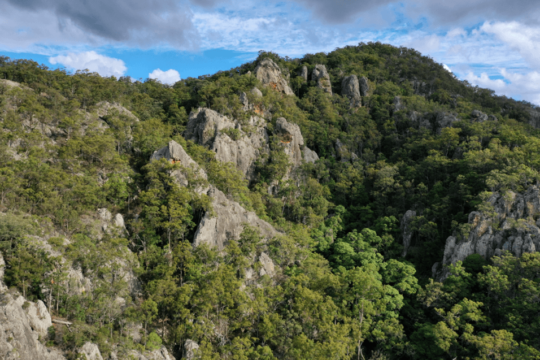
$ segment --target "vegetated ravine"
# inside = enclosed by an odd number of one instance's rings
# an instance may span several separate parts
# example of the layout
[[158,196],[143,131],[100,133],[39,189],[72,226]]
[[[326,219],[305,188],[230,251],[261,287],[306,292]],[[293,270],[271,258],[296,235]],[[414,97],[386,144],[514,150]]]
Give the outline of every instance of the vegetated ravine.
[[540,192],[540,112],[534,105],[495,95],[493,91],[471,86],[416,50],[375,43],[363,44],[292,59],[261,51],[257,60],[229,71],[182,80],[169,87],[153,80],[131,82],[131,78],[104,78],[95,73],[52,70],[31,61],[0,58],[0,354],[1,359],[381,359],[540,359]]

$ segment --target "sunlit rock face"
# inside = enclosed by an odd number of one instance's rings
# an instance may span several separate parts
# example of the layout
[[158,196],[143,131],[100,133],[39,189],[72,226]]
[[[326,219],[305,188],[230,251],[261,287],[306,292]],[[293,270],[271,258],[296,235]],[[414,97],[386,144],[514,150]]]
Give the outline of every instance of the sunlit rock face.
[[267,58],[262,60],[255,69],[254,73],[257,78],[263,85],[268,86],[280,92],[282,92],[288,95],[294,95],[294,93],[290,87],[285,79],[283,78],[281,70],[277,64],[272,60]]

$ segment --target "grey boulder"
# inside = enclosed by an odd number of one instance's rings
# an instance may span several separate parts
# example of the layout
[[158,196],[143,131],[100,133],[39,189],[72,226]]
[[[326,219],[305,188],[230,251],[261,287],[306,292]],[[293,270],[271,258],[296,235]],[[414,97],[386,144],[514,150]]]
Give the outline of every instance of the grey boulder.
[[342,96],[349,98],[350,102],[350,108],[354,108],[362,106],[359,81],[357,75],[350,75],[352,76],[345,77],[342,81]]
[[288,95],[294,95],[294,93],[290,87],[285,79],[283,78],[281,70],[277,64],[273,60],[266,58],[261,61],[255,69],[254,73],[256,77],[263,85],[268,86],[280,92],[282,92]]
[[314,69],[312,73],[312,80],[315,81],[318,87],[331,95],[332,95],[332,89],[329,75],[325,66],[321,64],[317,64]]

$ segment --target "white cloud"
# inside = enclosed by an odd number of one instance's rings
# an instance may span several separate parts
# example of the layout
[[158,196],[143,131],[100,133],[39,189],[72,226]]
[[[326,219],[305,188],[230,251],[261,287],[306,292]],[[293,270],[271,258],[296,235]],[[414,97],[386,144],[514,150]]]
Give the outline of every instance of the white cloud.
[[162,71],[162,70],[158,68],[151,72],[148,77],[151,79],[154,79],[159,81],[164,84],[168,84],[171,85],[181,80],[181,78],[179,72],[173,69],[168,70],[166,71]]
[[61,55],[49,58],[49,62],[52,64],[60,64],[71,70],[83,70],[87,69],[92,72],[96,72],[103,76],[114,76],[118,77],[123,76],[127,69],[124,62],[122,60],[101,55],[93,51],[86,51],[88,52],[74,53],[70,53],[66,55]]
[[479,75],[479,76],[469,72],[464,78],[473,85],[494,90],[497,94],[512,97],[517,97],[540,106],[540,73],[536,71],[523,74],[509,71],[506,69],[501,69],[500,72],[504,79],[491,79],[486,72]]
[[518,22],[514,21],[512,22],[487,22],[483,24],[480,30],[486,33],[495,35],[499,40],[507,44],[508,46],[517,51],[523,56],[528,63],[536,69],[540,69],[540,58],[537,56],[540,51],[540,27],[536,27],[528,26]]
[[452,73],[452,71],[448,65],[444,64],[443,65],[444,69],[451,73]]

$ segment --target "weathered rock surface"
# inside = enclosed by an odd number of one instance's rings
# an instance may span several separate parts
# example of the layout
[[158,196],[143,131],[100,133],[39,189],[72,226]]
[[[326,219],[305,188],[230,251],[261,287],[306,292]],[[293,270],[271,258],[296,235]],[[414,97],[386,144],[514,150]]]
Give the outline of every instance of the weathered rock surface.
[[194,341],[189,339],[185,341],[184,346],[184,354],[183,358],[187,360],[191,360],[195,359],[195,352],[199,349],[199,345]]
[[[162,346],[161,348],[153,351],[147,351],[143,353],[133,350],[129,351],[128,355],[130,360],[172,360],[174,359],[169,353],[166,348]],[[119,360],[121,358],[117,357]]]
[[[524,253],[537,251],[540,247],[540,221],[534,221],[540,213],[540,193],[537,186],[530,186],[523,195],[508,190],[505,194],[495,193],[487,200],[493,208],[495,216],[491,217],[480,212],[474,212],[470,213],[468,221],[471,227],[470,233],[466,239],[460,239],[454,235],[447,238],[442,265],[454,264],[458,261],[462,261],[471,254],[478,254],[487,259],[495,255],[500,255],[502,251],[507,250],[519,257]],[[444,278],[447,274],[447,270],[440,269],[438,276]]]
[[263,97],[263,93],[256,87],[254,87],[250,92],[258,98],[262,98]]
[[[185,136],[189,139],[210,149],[216,153],[216,160],[223,162],[232,162],[245,175],[246,179],[251,180],[255,174],[255,163],[264,154],[269,154],[269,143],[265,120],[257,116],[252,116],[243,129],[249,129],[249,132],[244,131],[238,121],[232,121],[212,110],[208,109],[199,109],[198,112],[191,113]],[[232,133],[236,134],[235,139],[231,138]]]
[[318,87],[320,88],[331,95],[332,95],[332,91],[330,79],[329,75],[325,66],[321,64],[317,64],[314,69],[312,73],[312,80],[316,82]]
[[[258,229],[264,239],[268,239],[278,234],[276,230],[268,223],[260,219],[254,212],[248,211],[236,202],[227,198],[224,193],[213,186],[208,186],[200,192],[207,194],[212,200],[212,211],[207,211],[197,228],[194,238],[194,246],[198,246],[202,244],[207,244],[211,247],[217,247],[220,251],[225,247],[228,240],[234,239],[238,239],[243,230],[246,223]],[[206,178],[206,174],[189,156],[178,143],[172,142],[168,145],[174,149],[168,151],[182,157],[182,163],[193,164],[194,170]],[[186,182],[178,181],[181,186],[186,186]],[[157,152],[165,153],[165,150],[161,149]],[[186,171],[180,168],[179,172]],[[177,179],[180,177],[172,174]],[[151,159],[155,159],[154,155]]]
[[342,96],[349,98],[350,102],[350,107],[353,108],[362,106],[359,81],[357,75],[350,75],[352,76],[345,77],[342,81]]
[[394,112],[400,111],[406,109],[406,106],[404,105],[402,100],[400,96],[396,96],[393,101],[394,107]]
[[90,342],[86,342],[81,349],[78,350],[79,354],[84,355],[85,355],[87,360],[103,360],[103,358],[97,345]]
[[184,136],[186,139],[191,140],[198,144],[205,146],[210,147],[219,131],[229,128],[235,128],[236,126],[235,122],[220,114],[210,109],[204,108],[199,108],[191,113],[189,119]]
[[118,103],[111,103],[104,101],[97,103],[96,108],[97,115],[101,118],[105,118],[114,114],[118,114],[118,115],[127,117],[131,120],[138,122],[139,120],[133,113]]
[[[183,169],[179,169],[172,172],[171,174],[181,186],[189,186],[188,177],[186,174],[186,169],[192,171],[194,176],[206,180],[207,176],[203,169],[201,169],[197,163],[187,154],[181,145],[174,141],[170,141],[168,145],[154,152],[150,160],[158,160],[163,158],[172,163],[178,163],[182,165]],[[200,192],[204,192],[208,188],[203,186],[197,186],[197,190]]]
[[478,110],[473,110],[471,114],[471,118],[473,122],[484,122],[488,120],[489,118],[490,117],[486,114]]
[[318,154],[314,151],[305,146],[303,150],[304,160],[305,162],[314,163],[318,160],[319,160],[319,158]]
[[359,78],[359,80],[360,92],[361,96],[369,96],[370,89],[368,79],[364,76],[363,76]]
[[[29,316],[23,308],[25,301],[23,297],[19,297],[16,301],[8,292],[0,293],[0,359],[10,360],[21,359],[60,360],[66,359],[56,350],[47,348],[38,340],[40,335],[37,331],[33,331]],[[50,316],[47,312],[41,315],[50,320]],[[39,319],[41,326],[46,322]]]
[[299,73],[299,76],[302,77],[305,82],[309,81],[308,80],[308,71],[307,66],[302,66],[302,67]]
[[216,247],[219,251],[223,250],[229,240],[239,238],[244,228],[244,224],[248,224],[258,229],[261,235],[265,239],[269,239],[279,234],[270,224],[260,218],[253,212],[245,210],[241,205],[234,201],[228,199],[223,192],[213,187],[212,186],[207,195],[212,198],[212,212],[208,211],[203,218],[197,228],[194,238],[194,246],[198,246],[205,243],[211,247]]
[[290,161],[294,167],[301,165],[302,161],[302,150],[304,146],[304,140],[298,125],[293,123],[289,123],[285,118],[278,118],[276,122],[275,133],[280,139],[280,143],[284,148],[285,153],[289,156]]
[[[27,308],[25,309],[31,328],[43,338],[47,336],[47,331],[50,326],[52,326],[52,320],[47,308],[44,303],[40,300],[38,300],[37,303],[30,302]],[[18,299],[18,302],[24,301],[22,297]]]
[[401,222],[400,226],[401,232],[402,230],[403,244],[404,248],[402,257],[405,257],[410,246],[413,233],[411,228],[412,222],[416,216],[416,211],[408,210],[404,215]]
[[278,91],[282,92],[288,95],[294,95],[294,93],[290,87],[285,79],[283,78],[281,70],[278,65],[268,58],[264,59],[259,63],[254,72],[258,80],[264,85],[269,86],[274,89]]
[[273,277],[275,273],[275,267],[273,262],[271,258],[264,252],[260,254],[259,260],[262,265],[259,275],[261,276],[268,275],[269,277]]

